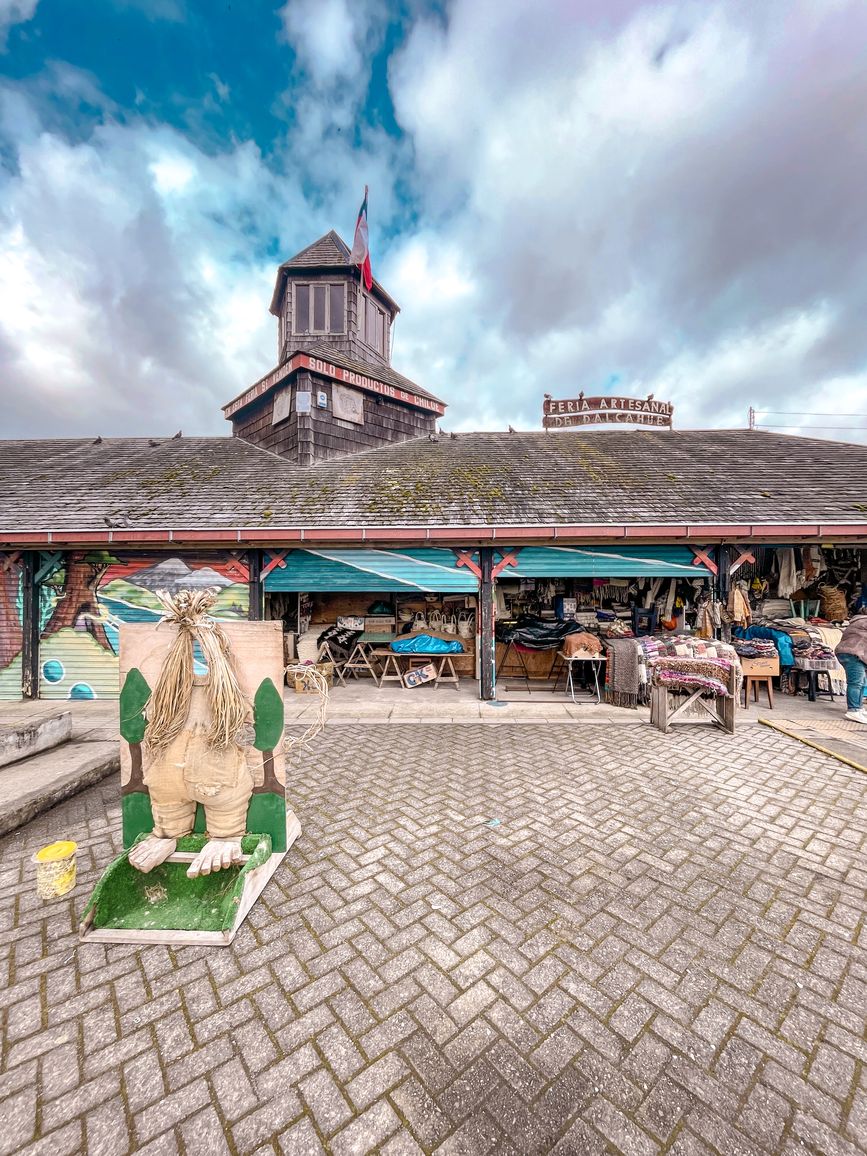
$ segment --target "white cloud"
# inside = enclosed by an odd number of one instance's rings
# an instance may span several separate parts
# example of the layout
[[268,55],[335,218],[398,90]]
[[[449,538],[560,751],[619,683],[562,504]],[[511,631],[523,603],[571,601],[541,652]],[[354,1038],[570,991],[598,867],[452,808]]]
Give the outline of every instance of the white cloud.
[[[419,18],[389,64],[389,84],[403,140],[363,120],[372,61],[395,9],[382,0],[290,0],[281,10],[283,35],[294,56],[293,84],[280,96],[288,129],[266,162],[253,142],[227,141],[221,152],[199,149],[187,136],[113,107],[88,75],[60,63],[23,86],[0,87],[0,193],[0,375],[11,395],[6,433],[226,431],[218,407],[272,365],[276,337],[267,308],[276,264],[333,226],[349,240],[362,187],[369,183],[373,271],[403,307],[395,332],[395,367],[450,402],[446,428],[538,427],[542,394],[616,389],[673,400],[679,425],[745,424],[748,407],[857,412],[867,404],[867,223],[862,204],[867,174],[867,79],[859,53],[867,28],[867,9],[857,0],[770,0],[760,5],[712,0],[649,3],[633,0],[535,0],[530,22],[524,0],[453,0],[439,19]],[[58,108],[96,108],[93,127],[70,136]],[[209,77],[220,101],[241,99],[214,73]]]
[[410,280],[403,287],[402,349],[413,349],[416,370],[432,366],[438,339],[449,351],[437,359],[442,378],[421,381],[453,402],[451,421],[470,427],[495,410],[499,423],[538,425],[542,393],[597,389],[616,374],[620,388],[640,392],[651,382],[658,396],[672,398],[689,424],[745,423],[747,406],[785,397],[807,412],[829,382],[858,380],[867,358],[867,334],[858,319],[867,303],[867,221],[860,206],[867,173],[867,144],[857,128],[867,114],[867,79],[859,54],[867,28],[867,9],[853,0],[735,3],[620,4],[539,0],[529,23],[524,4],[454,0],[446,22],[419,22],[390,66],[390,81],[398,120],[411,139],[422,237],[398,240],[389,267],[400,271],[405,249],[418,267],[436,267],[440,253],[460,252],[462,273],[473,288],[472,311],[457,305],[446,320],[436,311],[436,334],[424,332],[430,318],[427,286]]
[[286,38],[296,54],[303,70],[317,87],[322,88],[367,76],[367,54],[377,41],[384,15],[382,3],[359,3],[355,0],[288,0],[280,12]]
[[[215,157],[202,153],[176,132],[143,126],[104,125],[85,143],[72,144],[53,133],[27,134],[18,141],[18,172],[3,183],[3,211],[0,217],[0,359],[9,396],[4,433],[169,432],[181,424],[190,432],[228,432],[218,408],[273,363],[274,323],[266,311],[274,276],[273,263],[261,256],[267,242],[278,231],[277,208],[298,198],[297,189],[275,191],[273,179],[253,146],[244,144]],[[251,227],[247,233],[239,226],[243,216]]]
[[0,52],[6,48],[6,40],[9,28],[13,25],[26,22],[33,18],[38,4],[38,0],[0,0]]

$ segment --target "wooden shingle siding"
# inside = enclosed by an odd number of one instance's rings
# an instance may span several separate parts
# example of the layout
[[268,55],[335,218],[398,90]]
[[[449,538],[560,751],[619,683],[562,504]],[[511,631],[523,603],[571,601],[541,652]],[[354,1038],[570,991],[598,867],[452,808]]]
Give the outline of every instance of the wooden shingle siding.
[[[434,415],[386,398],[368,394],[364,396],[365,424],[361,426],[335,418],[333,411],[333,382],[314,374],[299,373],[293,385],[280,388],[292,388],[292,411],[288,419],[276,425],[272,425],[275,391],[248,407],[235,422],[235,436],[300,464],[309,464],[432,434],[436,427],[436,419]],[[311,390],[313,402],[310,424],[313,435],[312,462],[300,461],[299,420],[295,410],[295,396],[299,388]],[[319,391],[326,393],[328,407],[320,410],[315,403]]]

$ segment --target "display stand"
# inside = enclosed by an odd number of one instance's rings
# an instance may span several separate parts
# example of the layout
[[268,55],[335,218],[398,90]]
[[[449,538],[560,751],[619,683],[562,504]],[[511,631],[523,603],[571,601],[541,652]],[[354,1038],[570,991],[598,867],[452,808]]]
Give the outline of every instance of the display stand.
[[728,694],[709,694],[705,687],[693,689],[689,684],[690,676],[695,679],[706,670],[707,663],[697,659],[693,667],[688,659],[670,659],[669,663],[677,662],[684,682],[683,687],[662,684],[658,671],[651,675],[653,681],[650,698],[650,723],[663,733],[668,733],[672,725],[678,723],[695,723],[697,713],[703,722],[710,723],[730,734],[735,733],[735,711],[740,688],[740,668],[735,665],[724,671],[720,668],[719,684],[727,688]]
[[325,661],[332,662],[334,669],[334,674],[343,686],[347,685],[343,671],[347,664],[347,659],[336,657],[328,641],[321,643],[317,656],[317,664]]
[[699,689],[685,696],[681,693],[672,692],[668,687],[656,686],[651,689],[651,724],[664,733],[668,733],[672,725],[677,722],[694,722],[694,718],[690,720],[684,717],[689,707],[695,703],[700,704],[711,723],[730,734],[735,734],[735,700],[733,696],[725,696],[719,695],[709,699],[703,697],[704,692]]

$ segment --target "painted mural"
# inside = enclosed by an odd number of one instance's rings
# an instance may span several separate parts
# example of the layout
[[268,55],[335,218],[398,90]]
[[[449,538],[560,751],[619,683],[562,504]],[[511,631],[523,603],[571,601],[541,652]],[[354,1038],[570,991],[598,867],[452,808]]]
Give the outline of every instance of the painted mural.
[[[70,700],[118,697],[118,651],[120,623],[157,621],[162,613],[155,592],[210,587],[220,590],[213,612],[219,619],[244,619],[249,611],[248,571],[243,561],[229,555],[203,560],[171,558],[117,556],[103,552],[63,554],[48,571],[41,582],[40,698]],[[197,666],[200,673],[207,671],[198,656]],[[20,696],[20,658],[18,692]]]
[[22,607],[20,554],[16,553],[0,553],[0,700],[18,700],[21,696],[22,672]]

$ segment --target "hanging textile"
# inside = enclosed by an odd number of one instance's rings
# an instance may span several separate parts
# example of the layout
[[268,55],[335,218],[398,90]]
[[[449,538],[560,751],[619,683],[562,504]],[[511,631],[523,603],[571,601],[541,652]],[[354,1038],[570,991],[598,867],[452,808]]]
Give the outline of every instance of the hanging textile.
[[781,598],[790,598],[799,586],[794,548],[783,548],[778,550],[779,570],[778,595]]
[[750,625],[752,615],[745,583],[738,582],[733,584],[730,590],[727,605],[727,611],[733,624],[746,626]]

